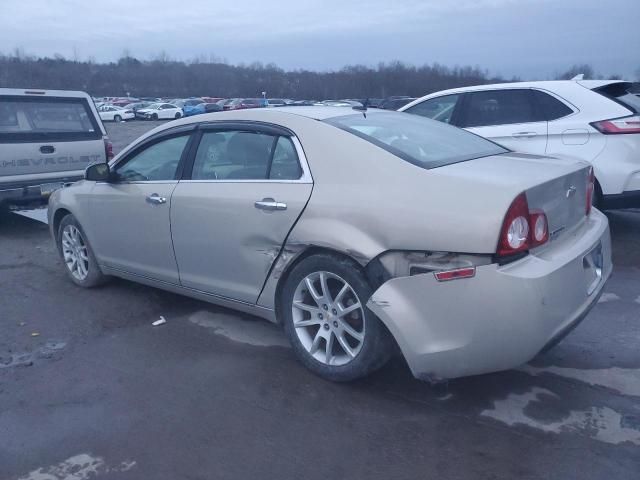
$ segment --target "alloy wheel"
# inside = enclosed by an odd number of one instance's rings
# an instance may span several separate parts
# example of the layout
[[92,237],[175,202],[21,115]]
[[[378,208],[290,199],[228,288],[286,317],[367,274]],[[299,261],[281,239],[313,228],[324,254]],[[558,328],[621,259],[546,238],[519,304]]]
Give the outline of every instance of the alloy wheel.
[[81,281],[85,280],[89,271],[89,259],[87,246],[79,229],[73,225],[66,225],[63,230],[61,243],[62,247],[63,258],[66,265],[73,277]]
[[301,280],[295,291],[292,306],[293,325],[297,336],[306,351],[318,361],[326,365],[335,366],[346,365],[356,357],[362,348],[365,336],[365,325],[364,308],[353,287],[341,277],[330,272],[321,271],[309,274]]

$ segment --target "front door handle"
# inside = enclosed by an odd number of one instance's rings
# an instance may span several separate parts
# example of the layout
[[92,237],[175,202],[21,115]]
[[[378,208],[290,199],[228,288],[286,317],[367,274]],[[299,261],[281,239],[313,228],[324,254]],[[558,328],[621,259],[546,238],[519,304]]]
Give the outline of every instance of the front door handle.
[[146,198],[146,202],[155,205],[165,204],[167,201],[165,197],[162,197],[155,193],[148,196]]
[[516,132],[512,134],[512,137],[517,138],[532,138],[537,136],[537,133],[535,132]]
[[254,204],[255,208],[268,211],[286,210],[288,206],[284,203],[278,202],[271,198],[265,198],[260,201],[256,201]]

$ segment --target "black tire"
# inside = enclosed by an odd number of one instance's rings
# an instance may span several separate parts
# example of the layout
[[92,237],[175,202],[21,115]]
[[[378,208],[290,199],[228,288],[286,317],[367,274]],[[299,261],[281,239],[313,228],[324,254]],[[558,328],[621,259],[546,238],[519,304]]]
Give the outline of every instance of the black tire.
[[[298,359],[310,370],[316,374],[328,380],[339,382],[348,382],[367,376],[384,365],[390,359],[393,344],[390,335],[380,320],[365,306],[373,292],[371,287],[363,275],[359,266],[351,260],[328,254],[316,254],[303,259],[289,274],[282,289],[280,301],[281,311],[281,317],[286,334]],[[364,312],[363,327],[365,332],[361,347],[357,355],[344,365],[329,365],[318,360],[305,348],[296,332],[292,310],[292,305],[297,287],[306,277],[315,272],[328,272],[338,276],[349,284],[358,297]]]
[[[102,273],[96,260],[91,247],[82,228],[73,215],[69,214],[62,219],[58,228],[56,242],[59,254],[62,260],[65,271],[72,282],[81,287],[90,288],[104,284],[109,278]],[[77,229],[85,246],[88,259],[87,262],[88,266],[87,273],[85,278],[79,278],[74,275],[64,259],[63,248],[63,236],[65,229],[70,226]]]
[[122,121],[122,117],[119,115],[115,115],[114,118],[114,122],[119,123]]
[[174,117],[175,119],[179,119],[183,116],[182,115],[180,112],[176,112],[175,116]]
[[603,195],[602,190],[599,183],[598,184],[597,179],[594,186],[594,192],[592,200],[592,206],[599,210],[603,210]]
[[158,115],[159,114],[155,113],[151,115],[151,120],[157,121],[158,119]]

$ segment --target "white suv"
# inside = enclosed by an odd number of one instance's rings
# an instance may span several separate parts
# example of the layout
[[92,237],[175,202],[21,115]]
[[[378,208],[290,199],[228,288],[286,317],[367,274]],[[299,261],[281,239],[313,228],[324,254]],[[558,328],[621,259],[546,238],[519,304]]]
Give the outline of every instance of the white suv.
[[640,207],[640,98],[627,92],[632,84],[624,81],[568,80],[511,83],[460,88],[437,92],[418,99],[402,107],[400,111],[416,114],[455,125],[492,140],[514,151],[536,154],[572,156],[592,163],[596,174],[596,195],[593,201],[601,208],[625,208]]
[[92,100],[86,93],[71,91],[8,89],[0,88],[0,203],[22,203],[46,198],[56,189],[66,184],[83,178],[85,168],[92,163],[103,163],[113,156],[111,145],[108,140],[104,127]]

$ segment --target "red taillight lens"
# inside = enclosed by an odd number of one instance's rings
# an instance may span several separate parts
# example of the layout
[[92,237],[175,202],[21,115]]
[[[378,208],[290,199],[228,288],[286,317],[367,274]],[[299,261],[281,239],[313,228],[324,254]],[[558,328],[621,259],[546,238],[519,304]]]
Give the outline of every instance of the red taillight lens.
[[588,215],[590,214],[592,208],[594,191],[595,185],[595,176],[593,168],[594,167],[590,167],[588,172],[586,192],[586,201],[585,214]]
[[113,157],[114,159],[113,146],[111,142],[110,142],[108,138],[104,138],[105,152],[107,161],[110,161]]
[[591,125],[603,134],[627,134],[640,133],[640,116],[636,115],[633,116],[611,119],[591,123]]
[[526,197],[523,192],[513,201],[504,219],[497,250],[497,255],[502,256],[506,256],[528,250],[530,245],[529,226],[529,211]]
[[538,210],[530,211],[525,193],[520,193],[512,203],[504,219],[496,253],[497,255],[502,257],[517,254],[546,243],[549,239],[548,223],[546,215],[544,212]]

